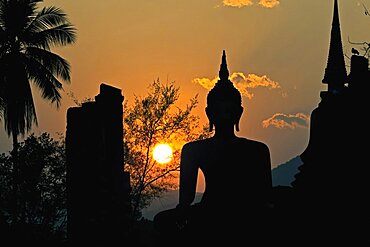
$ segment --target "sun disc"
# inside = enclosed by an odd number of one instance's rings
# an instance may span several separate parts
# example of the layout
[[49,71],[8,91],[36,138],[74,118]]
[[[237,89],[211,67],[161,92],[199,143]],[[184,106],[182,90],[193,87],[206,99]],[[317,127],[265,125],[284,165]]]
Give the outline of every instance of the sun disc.
[[171,161],[173,156],[172,149],[168,144],[159,144],[157,145],[156,145],[153,151],[153,157],[158,163],[163,164],[167,163]]

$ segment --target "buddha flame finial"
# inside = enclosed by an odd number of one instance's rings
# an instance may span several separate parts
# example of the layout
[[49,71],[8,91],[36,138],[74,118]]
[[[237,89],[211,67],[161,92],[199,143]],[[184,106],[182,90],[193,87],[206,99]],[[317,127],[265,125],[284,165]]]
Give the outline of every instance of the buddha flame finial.
[[229,76],[229,72],[227,66],[226,58],[226,54],[225,50],[223,50],[222,61],[221,66],[220,64],[220,68],[219,75],[220,81],[228,81]]

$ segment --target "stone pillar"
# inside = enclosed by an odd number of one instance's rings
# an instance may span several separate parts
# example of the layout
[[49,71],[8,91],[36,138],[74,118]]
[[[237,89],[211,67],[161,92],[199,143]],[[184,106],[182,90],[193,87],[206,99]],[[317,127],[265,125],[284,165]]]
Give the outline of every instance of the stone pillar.
[[128,197],[130,187],[129,174],[124,171],[123,142],[123,110],[122,103],[124,98],[121,94],[121,90],[105,84],[100,84],[100,94],[95,97],[95,101],[83,103],[81,107],[73,107],[68,109],[67,114],[66,146],[67,164],[68,214],[68,238],[70,242],[95,242],[99,240],[119,238],[127,231],[127,216],[129,212]]

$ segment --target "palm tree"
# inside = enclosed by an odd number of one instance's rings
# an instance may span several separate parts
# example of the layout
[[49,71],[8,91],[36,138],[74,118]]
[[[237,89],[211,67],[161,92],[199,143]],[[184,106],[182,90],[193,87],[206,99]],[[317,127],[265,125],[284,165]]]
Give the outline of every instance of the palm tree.
[[33,124],[37,124],[37,119],[32,95],[30,82],[40,89],[42,97],[59,107],[61,98],[60,92],[62,89],[62,84],[59,79],[70,83],[70,65],[66,60],[51,51],[52,47],[70,44],[75,42],[76,38],[75,29],[68,19],[66,15],[61,9],[54,7],[44,7],[41,11],[37,11],[37,4],[43,0],[0,0],[0,96],[3,107],[3,117],[6,133],[13,138],[13,149],[18,145],[17,137],[24,134],[30,130]]
[[13,145],[14,168],[15,182],[19,168],[17,162],[18,136],[22,135],[31,130],[33,124],[37,125],[37,120],[31,87],[31,82],[40,90],[42,98],[59,107],[61,100],[61,96],[60,91],[63,89],[61,81],[66,82],[70,82],[70,64],[60,56],[52,52],[51,48],[59,46],[63,46],[74,43],[76,39],[76,30],[62,10],[54,6],[48,7],[44,7],[38,12],[38,4],[44,0],[0,0],[0,110],[6,133],[12,137]]

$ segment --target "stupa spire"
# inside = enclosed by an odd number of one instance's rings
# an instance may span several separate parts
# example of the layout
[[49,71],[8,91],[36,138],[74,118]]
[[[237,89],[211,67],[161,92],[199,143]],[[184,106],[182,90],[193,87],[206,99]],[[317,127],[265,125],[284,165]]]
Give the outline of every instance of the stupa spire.
[[336,0],[334,2],[334,10],[332,24],[330,43],[328,59],[324,77],[322,81],[323,83],[328,84],[328,91],[334,93],[340,92],[343,89],[347,79],[347,74],[345,66],[343,49],[342,44],[340,24],[339,20],[338,1]]

